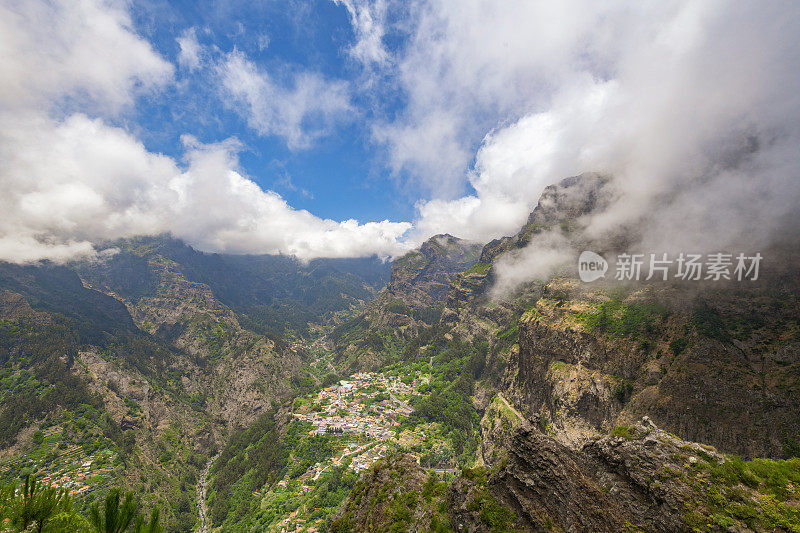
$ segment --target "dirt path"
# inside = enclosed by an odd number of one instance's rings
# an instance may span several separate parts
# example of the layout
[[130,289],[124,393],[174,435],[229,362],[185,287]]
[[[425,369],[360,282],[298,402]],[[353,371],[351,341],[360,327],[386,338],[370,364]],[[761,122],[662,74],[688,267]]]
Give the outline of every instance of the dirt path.
[[498,393],[497,395],[502,402],[521,420],[527,420],[511,403],[506,400],[502,394],[503,393]]
[[220,454],[211,457],[204,468],[198,481],[197,498],[197,502],[200,518],[200,524],[199,533],[210,533],[210,524],[207,517],[208,513],[206,505],[207,486],[208,484],[207,478],[213,463]]

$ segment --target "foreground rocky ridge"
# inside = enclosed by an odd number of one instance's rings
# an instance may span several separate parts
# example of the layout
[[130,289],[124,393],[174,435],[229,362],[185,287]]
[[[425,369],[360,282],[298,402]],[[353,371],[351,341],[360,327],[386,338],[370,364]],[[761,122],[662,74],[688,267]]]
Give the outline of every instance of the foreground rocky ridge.
[[712,447],[682,440],[657,428],[647,416],[633,425],[616,427],[613,434],[588,441],[580,450],[571,449],[525,422],[514,430],[504,459],[492,467],[465,469],[448,485],[419,466],[413,456],[401,455],[383,460],[364,474],[333,522],[332,531],[453,531],[476,532],[507,531],[578,531],[595,532],[644,531],[664,532],[693,531],[796,531],[800,529],[800,495],[794,485],[800,480],[800,459],[776,462],[763,460],[746,463],[720,453]]

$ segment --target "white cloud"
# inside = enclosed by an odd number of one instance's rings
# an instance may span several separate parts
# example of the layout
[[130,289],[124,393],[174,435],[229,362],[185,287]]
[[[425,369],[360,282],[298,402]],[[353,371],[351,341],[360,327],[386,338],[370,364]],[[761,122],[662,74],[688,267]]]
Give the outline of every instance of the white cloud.
[[[26,262],[48,259],[58,262],[97,255],[92,244],[107,239],[169,232],[204,250],[234,252],[295,254],[302,259],[324,256],[394,255],[406,249],[399,241],[410,225],[386,221],[360,224],[355,219],[341,222],[319,218],[306,211],[293,209],[277,193],[263,190],[240,170],[236,155],[240,147],[235,139],[207,146],[185,135],[185,162],[151,152],[127,130],[109,125],[103,116],[133,102],[142,87],[155,87],[169,80],[172,70],[131,27],[129,16],[121,8],[101,2],[52,3],[27,2],[0,7],[0,53],[9,60],[0,64],[0,188],[0,260]],[[238,72],[246,87],[232,87],[243,92],[263,119],[271,112],[276,123],[268,127],[299,145],[309,137],[302,123],[317,113],[328,114],[349,107],[339,87],[325,96],[326,82],[313,76],[296,75],[294,92],[270,85],[269,79],[233,53],[231,74]],[[62,99],[85,98],[81,112],[67,112],[55,105]],[[266,97],[277,98],[275,110],[267,111]]]
[[376,253],[384,256],[395,255],[406,248],[397,241],[410,227],[410,223],[394,223],[387,221],[359,224],[355,219],[339,222],[319,218],[304,210],[294,210],[275,192],[262,190],[238,171],[235,156],[236,145],[229,143],[206,146],[197,144],[191,139],[187,139],[187,171],[171,181],[171,188],[178,193],[178,199],[173,209],[172,233],[206,250],[239,253],[289,253],[304,259],[319,257],[346,257],[370,255]]
[[582,78],[581,69],[588,62],[604,63],[604,58],[587,47],[590,38],[610,24],[603,17],[613,18],[615,8],[574,1],[555,2],[455,0],[430,0],[410,9],[410,43],[398,53],[395,77],[408,102],[396,120],[376,125],[375,139],[387,147],[393,170],[409,170],[435,197],[446,198],[461,192],[475,148],[487,131],[517,119],[534,110],[547,105],[552,94],[574,78]]
[[180,65],[191,70],[195,70],[199,68],[201,64],[201,57],[203,50],[197,39],[196,28],[192,27],[185,30],[176,40],[180,49],[178,56],[178,61]]
[[[433,192],[433,200],[420,202],[415,236],[443,231],[480,240],[517,232],[545,185],[588,170],[613,175],[620,197],[604,215],[593,218],[590,229],[597,237],[624,224],[636,226],[642,237],[641,246],[655,249],[739,247],[749,249],[798,234],[796,221],[788,224],[800,203],[800,87],[800,4],[779,1],[768,5],[682,2],[634,5],[624,2],[507,3],[430,1],[419,12],[409,48],[401,54],[399,73],[410,103],[398,121],[378,127],[378,139],[388,145],[395,166],[414,170]],[[491,124],[476,154],[473,171],[467,172],[470,138],[484,133]],[[465,197],[455,194],[467,181],[475,191]]]
[[385,0],[333,0],[335,4],[344,6],[348,12],[355,35],[356,41],[349,49],[349,53],[353,58],[367,66],[374,64],[381,66],[386,64],[390,57],[382,41],[385,33],[385,21],[387,6]]
[[534,280],[547,280],[553,273],[571,265],[575,258],[575,254],[570,251],[569,243],[559,231],[549,231],[536,236],[530,245],[524,248],[511,251],[501,256],[493,266],[496,281],[491,290],[492,297],[501,298],[507,297],[512,290],[524,283]]
[[232,98],[234,109],[242,115],[251,127],[263,135],[276,135],[284,138],[291,149],[307,148],[317,139],[330,132],[337,121],[347,118],[352,109],[347,82],[326,79],[318,73],[302,72],[292,74],[287,85],[281,84],[268,72],[258,67],[237,50],[226,55],[217,68],[225,96]]
[[[656,248],[765,244],[775,237],[797,234],[796,206],[800,204],[800,64],[800,5],[786,1],[757,5],[714,2],[630,3],[431,0],[408,8],[409,42],[393,57],[385,56],[386,3],[343,0],[357,36],[350,53],[368,68],[385,69],[376,79],[398,82],[405,104],[392,120],[372,124],[374,138],[387,148],[394,171],[411,171],[431,194],[419,204],[415,229],[404,223],[324,220],[290,206],[275,192],[262,190],[238,167],[236,141],[204,145],[187,137],[185,162],[149,152],[129,131],[108,125],[107,116],[122,112],[143,92],[171,82],[173,70],[133,28],[124,4],[86,1],[6,2],[0,6],[0,110],[0,258],[24,261],[92,254],[92,241],[168,230],[207,251],[295,253],[302,257],[392,254],[435,233],[446,232],[480,241],[517,231],[546,185],[587,170],[613,175],[621,200],[591,222],[590,230],[599,236],[623,224],[637,224],[645,245]],[[217,75],[224,96],[260,134],[284,138],[291,149],[303,149],[357,113],[349,84],[313,73],[262,69],[238,51],[205,57],[192,32],[181,35],[179,61],[189,69],[207,66]],[[509,263],[507,272],[524,272],[537,255],[530,251],[518,255],[520,269]]]
[[92,105],[105,110],[117,110],[120,106],[131,103],[139,89],[150,89],[170,81],[173,71],[172,66],[155,53],[149,43],[132,33],[130,15],[116,3],[87,0],[57,0],[50,2],[22,0],[0,3],[0,49],[3,59],[0,63],[0,105],[5,109],[47,105],[64,96],[75,98],[86,97]]
[[386,221],[362,224],[354,220],[339,222],[319,218],[306,211],[292,209],[277,193],[263,190],[239,171],[236,156],[239,144],[234,141],[205,146],[186,136],[186,165],[184,169],[169,157],[152,153],[126,132],[80,114],[61,122],[41,117],[15,129],[1,121],[0,153],[7,164],[0,176],[7,192],[0,200],[0,260],[27,261],[45,258],[56,260],[93,255],[92,243],[108,239],[169,232],[204,250],[237,253],[293,253],[300,258],[365,256],[377,253],[388,257],[405,250],[398,240],[411,224]]

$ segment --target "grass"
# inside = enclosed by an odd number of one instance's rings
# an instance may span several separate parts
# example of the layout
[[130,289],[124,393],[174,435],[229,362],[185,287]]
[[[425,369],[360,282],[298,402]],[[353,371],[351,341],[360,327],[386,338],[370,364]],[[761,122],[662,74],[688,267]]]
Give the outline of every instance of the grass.
[[621,425],[613,428],[611,435],[618,437],[622,437],[628,440],[632,440],[635,438],[631,431],[632,430],[631,426],[627,425]]
[[658,323],[666,317],[669,311],[663,306],[654,302],[636,302],[628,304],[623,303],[620,299],[616,297],[602,303],[595,309],[580,313],[575,317],[590,331],[607,334],[613,337],[624,337],[632,339],[637,339],[655,333]]
[[[700,480],[693,485],[704,492],[710,520],[713,524],[726,528],[740,522],[752,529],[800,532],[800,459],[795,458],[786,460],[757,459],[746,461],[731,456],[721,464],[714,460],[707,461],[705,454],[700,454],[704,460],[695,464],[693,474]],[[695,530],[708,531],[715,529],[711,524],[704,520],[694,523]]]
[[475,274],[486,275],[492,267],[491,263],[486,263],[478,262],[470,268],[464,272],[465,275],[470,274]]

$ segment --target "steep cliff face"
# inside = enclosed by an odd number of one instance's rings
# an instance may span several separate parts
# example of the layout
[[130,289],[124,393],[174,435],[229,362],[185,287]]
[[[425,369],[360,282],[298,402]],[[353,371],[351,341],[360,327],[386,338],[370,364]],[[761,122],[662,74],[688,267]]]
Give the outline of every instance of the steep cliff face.
[[[519,253],[534,240],[546,234],[553,234],[567,241],[579,239],[585,224],[584,217],[604,209],[613,194],[607,177],[594,173],[585,173],[561,181],[545,188],[536,207],[523,227],[515,235],[493,240],[484,246],[474,267],[455,277],[449,288],[441,320],[442,324],[468,330],[480,325],[480,321],[475,321],[476,317],[506,326],[520,311],[519,304],[538,297],[540,283],[531,283],[511,297],[497,298],[489,293],[496,280],[495,263],[502,259],[506,259]],[[459,327],[467,323],[467,328]]]
[[481,244],[465,241],[445,234],[435,236],[424,243],[419,249],[408,253],[395,261],[392,265],[392,275],[385,292],[388,298],[400,298],[413,310],[421,310],[443,300],[446,295],[452,279],[458,274],[472,267],[478,259],[481,248]]
[[[637,286],[609,282],[582,283],[567,269],[544,281],[532,281],[505,295],[492,294],[498,265],[518,255],[531,242],[555,233],[577,255],[581,249],[613,250],[627,240],[622,235],[613,243],[592,241],[585,230],[586,216],[602,212],[613,193],[606,177],[587,173],[548,187],[520,233],[486,244],[476,265],[453,278],[439,324],[460,338],[485,338],[492,345],[480,385],[494,392],[500,391],[527,416],[541,415],[543,427],[561,442],[575,448],[621,424],[648,415],[665,428],[687,439],[710,443],[723,450],[747,457],[780,457],[800,439],[800,410],[792,399],[800,393],[800,338],[797,333],[800,322],[798,256],[789,250],[768,250],[771,262],[757,283],[644,283]],[[485,400],[478,400],[480,409],[486,408]]]
[[363,311],[338,324],[328,336],[334,343],[340,365],[348,372],[364,369],[374,369],[399,357],[408,341],[424,328],[439,322],[445,300],[454,280],[461,272],[472,272],[481,249],[480,245],[447,235],[437,235],[428,240],[417,250],[412,251],[393,262],[390,282],[376,299],[365,307]]
[[459,274],[470,269],[477,261],[481,248],[480,244],[468,242],[446,234],[432,237],[418,249],[410,252],[393,262],[390,282],[377,300],[370,307],[372,321],[377,324],[404,328],[410,326],[415,330],[416,323],[425,323],[429,324],[437,322],[452,282]]
[[331,531],[443,531],[480,532],[534,531],[593,532],[646,531],[651,532],[796,531],[800,510],[800,496],[794,486],[800,479],[800,458],[787,461],[758,460],[745,461],[718,452],[714,447],[683,440],[658,428],[647,416],[633,424],[614,427],[613,433],[589,440],[579,449],[568,447],[526,422],[520,422],[503,443],[504,455],[494,466],[464,469],[448,484],[424,472],[412,457],[400,455],[381,460],[365,473],[333,521]]
[[565,233],[571,233],[581,229],[581,217],[604,209],[613,195],[608,177],[595,173],[585,173],[580,175],[567,178],[545,188],[535,208],[524,225],[516,235],[493,240],[484,246],[480,256],[480,263],[490,264],[502,254],[524,247],[530,243],[532,238],[548,230],[558,229]]
[[748,457],[784,455],[786,446],[800,436],[800,409],[794,400],[800,390],[800,362],[795,328],[799,318],[794,276],[780,278],[784,288],[778,296],[771,287],[774,279],[750,289],[689,291],[684,287],[663,287],[631,292],[626,296],[601,290],[591,292],[572,280],[554,280],[544,289],[561,299],[542,298],[519,319],[519,350],[513,354],[507,375],[509,394],[526,413],[543,415],[544,422],[560,441],[575,447],[615,426],[648,414],[659,425],[687,439],[709,443],[725,451]]
[[792,478],[800,475],[794,463],[777,462],[745,463],[720,454],[710,447],[682,440],[659,429],[646,417],[634,425],[617,427],[614,434],[591,441],[578,451],[569,448],[529,427],[518,430],[514,435],[507,463],[490,481],[500,500],[515,510],[532,530],[617,532],[622,531],[743,531],[791,528],[799,501],[794,493],[786,494],[778,501],[773,500],[775,486],[770,484],[769,476],[784,469]]

